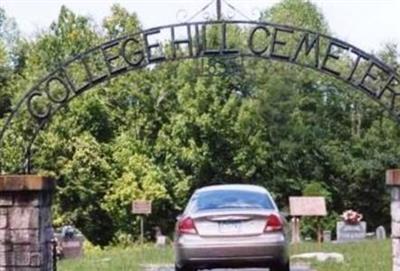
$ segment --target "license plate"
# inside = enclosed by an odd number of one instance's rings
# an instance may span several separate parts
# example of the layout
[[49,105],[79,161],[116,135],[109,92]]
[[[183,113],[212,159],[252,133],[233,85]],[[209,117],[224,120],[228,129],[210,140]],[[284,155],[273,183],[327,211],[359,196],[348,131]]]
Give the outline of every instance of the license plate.
[[236,233],[240,232],[241,227],[241,223],[239,222],[219,222],[219,231],[222,233]]

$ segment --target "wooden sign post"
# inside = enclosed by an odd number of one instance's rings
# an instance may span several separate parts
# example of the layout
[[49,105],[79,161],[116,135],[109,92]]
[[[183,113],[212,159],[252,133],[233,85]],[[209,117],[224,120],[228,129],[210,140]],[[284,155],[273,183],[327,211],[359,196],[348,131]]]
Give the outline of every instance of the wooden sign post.
[[144,242],[144,215],[146,215],[151,214],[152,210],[152,203],[151,201],[141,200],[136,200],[132,202],[132,213],[140,215],[140,230],[141,234],[140,241],[142,245]]
[[290,215],[294,218],[293,223],[293,227],[292,232],[293,234],[292,239],[292,243],[298,243],[300,240],[300,217],[305,216],[318,216],[318,240],[319,244],[322,240],[322,237],[320,225],[320,217],[328,215],[327,214],[325,197],[289,197]]

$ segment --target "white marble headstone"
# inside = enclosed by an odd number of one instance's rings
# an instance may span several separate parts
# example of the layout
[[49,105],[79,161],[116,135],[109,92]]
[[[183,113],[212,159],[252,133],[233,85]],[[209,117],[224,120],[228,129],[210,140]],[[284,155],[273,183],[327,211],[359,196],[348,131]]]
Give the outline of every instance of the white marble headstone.
[[379,226],[376,230],[376,237],[378,240],[382,240],[386,239],[386,231],[384,227],[383,226]]

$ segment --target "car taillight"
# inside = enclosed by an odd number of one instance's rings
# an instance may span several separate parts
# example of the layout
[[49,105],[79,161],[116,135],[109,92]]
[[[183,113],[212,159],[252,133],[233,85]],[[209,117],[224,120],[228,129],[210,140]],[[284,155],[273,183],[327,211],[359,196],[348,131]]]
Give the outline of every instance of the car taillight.
[[280,217],[274,214],[272,214],[267,217],[267,222],[265,227],[264,232],[272,232],[281,231],[283,228],[283,224]]
[[179,233],[192,234],[197,234],[197,231],[195,226],[194,223],[193,219],[189,217],[186,217],[179,222],[178,227]]

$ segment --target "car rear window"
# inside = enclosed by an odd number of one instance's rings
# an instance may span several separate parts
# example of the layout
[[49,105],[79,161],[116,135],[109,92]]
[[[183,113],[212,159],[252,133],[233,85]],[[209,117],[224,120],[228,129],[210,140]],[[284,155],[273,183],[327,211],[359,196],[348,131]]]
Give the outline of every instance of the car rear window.
[[200,192],[194,200],[193,205],[193,211],[215,210],[222,209],[274,209],[274,206],[269,198],[267,194],[256,192],[251,191],[231,190],[216,190],[214,191],[208,191]]

